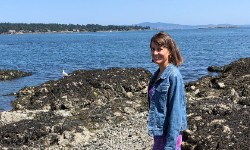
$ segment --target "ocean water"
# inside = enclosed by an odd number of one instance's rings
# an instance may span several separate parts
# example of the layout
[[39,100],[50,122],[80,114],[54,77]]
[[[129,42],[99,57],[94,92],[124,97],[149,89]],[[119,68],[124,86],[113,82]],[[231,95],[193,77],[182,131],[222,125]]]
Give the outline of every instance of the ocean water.
[[[131,31],[126,32],[106,32],[84,33],[52,34],[33,34],[11,35],[0,35],[0,69],[15,69],[34,73],[34,75],[9,81],[0,81],[0,109],[11,110],[10,102],[16,98],[12,96],[4,96],[10,93],[16,92],[26,86],[35,86],[43,83],[49,80],[56,80],[62,77],[62,69],[69,73],[79,69],[106,69],[112,67],[140,67],[145,68],[153,73],[158,67],[151,62],[149,43],[150,39],[157,31]],[[221,66],[243,57],[250,57],[250,28],[219,28],[217,29],[201,29],[179,30],[171,30],[167,31],[176,41],[184,58],[184,63],[180,68],[185,82],[196,80],[201,77],[208,74],[207,67],[213,65]]]

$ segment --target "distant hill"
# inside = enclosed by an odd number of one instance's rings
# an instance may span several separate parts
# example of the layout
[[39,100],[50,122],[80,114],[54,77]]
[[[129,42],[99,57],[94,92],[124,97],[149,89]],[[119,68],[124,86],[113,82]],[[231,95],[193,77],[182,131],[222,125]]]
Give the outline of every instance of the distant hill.
[[155,23],[148,22],[145,22],[137,24],[136,25],[144,27],[150,27],[150,29],[164,30],[179,29],[191,29],[208,28],[231,28],[246,27],[250,27],[250,25],[239,25],[225,24],[221,24],[213,25],[215,24],[201,25],[193,25],[195,26],[189,25],[184,25],[168,23],[157,22]]

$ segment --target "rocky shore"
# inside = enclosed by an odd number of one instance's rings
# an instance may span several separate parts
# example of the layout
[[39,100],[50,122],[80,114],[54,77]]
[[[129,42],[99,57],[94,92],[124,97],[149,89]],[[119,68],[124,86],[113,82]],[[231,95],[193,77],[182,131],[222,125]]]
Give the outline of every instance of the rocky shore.
[[216,77],[207,76],[203,77],[197,81],[186,84],[186,88],[188,101],[188,119],[189,129],[185,134],[184,142],[188,143],[188,147],[199,149],[224,149],[247,150],[250,146],[249,142],[250,136],[250,96],[250,58],[244,58],[221,67],[209,67],[210,71],[220,72],[220,75]]
[[9,80],[10,80],[22,77],[29,76],[32,74],[29,72],[25,72],[17,70],[0,70],[0,81]]
[[[68,76],[56,81],[49,81],[39,86],[33,87],[25,87],[16,93],[16,100],[12,102],[13,108],[11,111],[0,112],[0,149],[85,149],[89,150],[102,149],[116,149],[125,150],[138,149],[151,150],[153,139],[147,135],[147,84],[151,75],[148,70],[137,68],[113,68],[106,70],[80,70],[73,72]],[[186,84],[188,122],[189,128],[183,134],[183,138],[182,149],[186,150],[213,149],[248,149],[250,146],[248,141],[250,137],[249,121],[250,117],[250,58],[244,58],[222,67],[212,66],[208,68],[211,71],[221,72],[219,76],[205,76],[198,80]]]

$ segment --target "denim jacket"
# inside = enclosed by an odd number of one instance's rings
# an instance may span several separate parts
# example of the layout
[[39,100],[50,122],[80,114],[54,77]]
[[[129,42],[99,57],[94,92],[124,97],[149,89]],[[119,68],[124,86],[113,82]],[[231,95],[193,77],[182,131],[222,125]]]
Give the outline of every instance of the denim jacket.
[[159,79],[155,82],[157,75],[160,70],[158,69],[152,76],[149,84],[149,88],[153,86],[155,87],[155,90],[150,101],[148,96],[149,103],[148,124],[148,132],[150,136],[157,136],[166,135],[167,142],[164,149],[174,150],[177,142],[177,138],[181,131],[185,130],[187,127],[186,103],[185,91],[182,77],[177,67],[170,63],[169,66],[165,68],[164,72],[160,75]]

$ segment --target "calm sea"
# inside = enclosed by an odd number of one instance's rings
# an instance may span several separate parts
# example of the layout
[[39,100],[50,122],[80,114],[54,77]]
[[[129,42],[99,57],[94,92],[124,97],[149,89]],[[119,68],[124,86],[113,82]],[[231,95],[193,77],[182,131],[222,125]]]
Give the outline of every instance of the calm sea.
[[[151,62],[149,43],[150,39],[157,31],[135,31],[131,32],[107,32],[85,33],[59,34],[34,34],[12,35],[0,35],[0,69],[15,69],[34,73],[32,76],[22,78],[10,81],[4,81],[0,82],[0,109],[11,110],[10,102],[16,98],[4,95],[15,92],[26,86],[33,86],[38,85],[49,80],[55,80],[62,77],[62,69],[69,73],[79,69],[104,69],[112,67],[142,67],[154,72],[158,67]],[[207,67],[213,65],[224,65],[229,63],[242,57],[250,57],[250,28],[222,28],[218,29],[201,29],[179,30],[171,30],[167,31],[176,41],[184,57],[184,63],[180,68],[186,82],[198,79],[200,77],[208,74]]]

